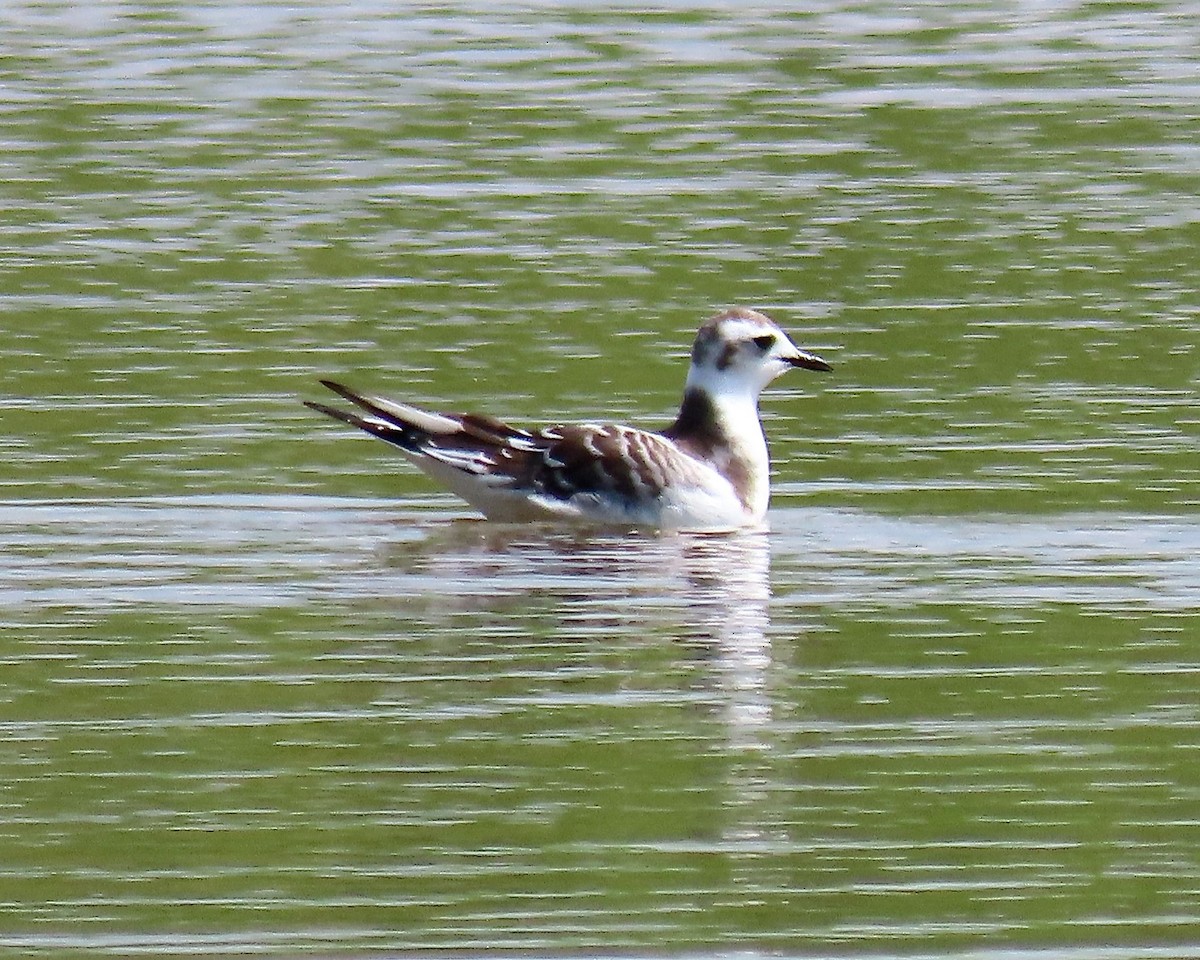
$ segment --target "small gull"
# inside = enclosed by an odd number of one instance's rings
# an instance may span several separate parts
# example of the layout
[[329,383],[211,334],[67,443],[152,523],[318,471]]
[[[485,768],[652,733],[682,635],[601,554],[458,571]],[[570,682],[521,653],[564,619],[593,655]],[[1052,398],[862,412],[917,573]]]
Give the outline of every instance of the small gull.
[[721,531],[763,525],[769,498],[769,457],[758,409],[759,393],[775,378],[794,367],[823,371],[832,369],[822,358],[800,349],[763,313],[736,307],[714,316],[697,331],[678,418],[660,433],[617,424],[578,423],[523,430],[486,415],[432,413],[379,397],[360,394],[332,380],[320,382],[364,412],[307,401],[306,406],[355,426],[398,447],[410,461],[491,519],[501,521],[566,520],[603,525],[630,525],[683,530]]

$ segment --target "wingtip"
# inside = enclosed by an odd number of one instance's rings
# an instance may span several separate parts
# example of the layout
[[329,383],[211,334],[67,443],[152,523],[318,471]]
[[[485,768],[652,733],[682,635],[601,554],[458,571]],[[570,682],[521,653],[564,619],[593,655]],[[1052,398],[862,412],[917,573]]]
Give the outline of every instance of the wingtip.
[[349,415],[346,412],[319,402],[310,400],[303,400],[302,403],[305,407],[333,418],[345,421]]
[[345,398],[350,399],[349,395],[353,393],[349,388],[337,381],[331,379],[321,378],[319,383],[333,392]]

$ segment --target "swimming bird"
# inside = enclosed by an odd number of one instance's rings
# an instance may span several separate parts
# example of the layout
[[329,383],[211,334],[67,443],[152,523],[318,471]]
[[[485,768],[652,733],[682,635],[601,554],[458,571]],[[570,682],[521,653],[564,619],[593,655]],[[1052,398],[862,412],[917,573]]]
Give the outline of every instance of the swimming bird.
[[761,390],[775,378],[795,367],[827,372],[831,365],[815,354],[799,349],[768,316],[741,306],[717,314],[701,326],[695,338],[679,413],[675,421],[659,433],[612,423],[576,423],[523,430],[487,415],[435,413],[355,391],[331,379],[320,382],[359,409],[345,410],[308,400],[306,406],[359,428],[398,447],[406,458],[490,519],[503,521],[566,520],[595,524],[714,531],[762,525],[769,500],[769,454],[757,407]]

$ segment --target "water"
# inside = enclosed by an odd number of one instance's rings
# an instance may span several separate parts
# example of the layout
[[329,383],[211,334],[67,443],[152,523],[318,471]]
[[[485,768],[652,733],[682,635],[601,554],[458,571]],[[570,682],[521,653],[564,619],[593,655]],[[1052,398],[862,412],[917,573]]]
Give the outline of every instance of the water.
[[[3,158],[0,540],[0,944],[13,953],[362,955],[436,948],[594,955],[670,951],[1132,960],[1200,953],[1197,436],[1194,266],[1199,26],[1187,5],[857,5],[412,7],[309,4],[22,5],[6,10],[0,64]],[[731,302],[763,307],[836,366],[833,376],[790,374],[763,404],[777,472],[769,535],[653,538],[481,524],[375,443],[305,411],[325,375],[436,407],[477,407],[510,418],[669,420],[694,325]]]

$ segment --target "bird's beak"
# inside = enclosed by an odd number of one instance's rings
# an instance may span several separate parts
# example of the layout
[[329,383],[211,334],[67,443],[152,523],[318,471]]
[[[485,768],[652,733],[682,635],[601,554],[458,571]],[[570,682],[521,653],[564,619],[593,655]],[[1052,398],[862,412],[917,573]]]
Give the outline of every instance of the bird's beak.
[[811,370],[831,372],[832,368],[831,365],[817,355],[803,351],[798,351],[793,355],[782,358],[795,367],[799,367]]

